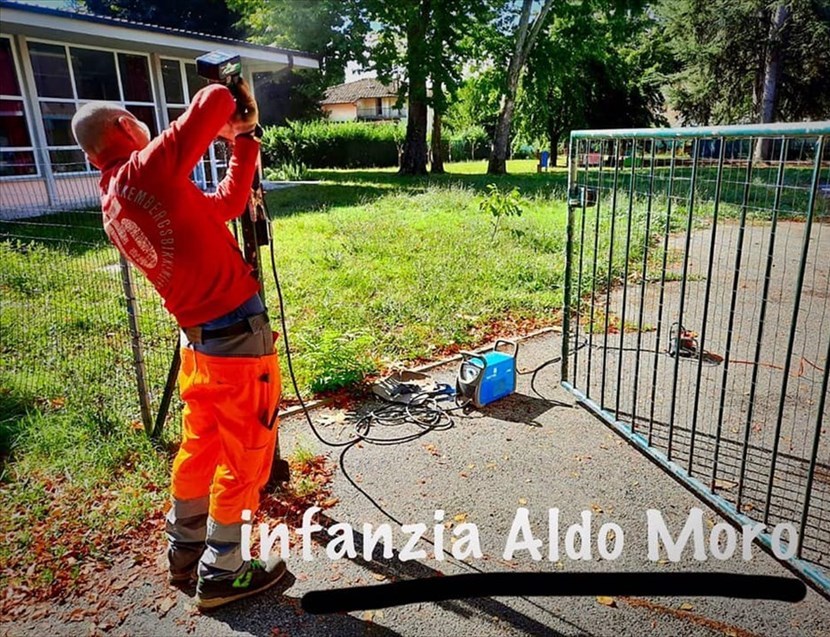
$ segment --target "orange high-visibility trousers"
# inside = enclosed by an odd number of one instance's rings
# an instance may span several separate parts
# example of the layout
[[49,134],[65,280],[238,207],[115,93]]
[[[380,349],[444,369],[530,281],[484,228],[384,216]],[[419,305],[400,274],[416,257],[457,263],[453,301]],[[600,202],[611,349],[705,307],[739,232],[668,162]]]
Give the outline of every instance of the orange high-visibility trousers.
[[243,509],[255,511],[259,503],[259,493],[268,480],[275,450],[278,425],[276,420],[272,429],[267,428],[278,405],[282,388],[277,353],[256,357],[222,357],[206,355],[189,348],[181,348],[181,366],[178,378],[180,393],[184,402],[182,442],[173,464],[171,494],[178,500],[189,500],[209,496],[209,515],[220,524],[240,524]]

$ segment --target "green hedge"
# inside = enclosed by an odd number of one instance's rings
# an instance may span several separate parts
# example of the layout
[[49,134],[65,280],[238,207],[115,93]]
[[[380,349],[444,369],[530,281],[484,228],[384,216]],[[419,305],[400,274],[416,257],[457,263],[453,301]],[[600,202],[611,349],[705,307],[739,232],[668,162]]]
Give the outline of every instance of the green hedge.
[[353,168],[398,166],[398,148],[403,139],[403,128],[395,124],[381,124],[358,122],[335,122],[317,121],[313,122],[291,122],[286,126],[267,128],[264,133],[262,147],[265,165],[275,168],[288,163],[301,163],[310,168]]

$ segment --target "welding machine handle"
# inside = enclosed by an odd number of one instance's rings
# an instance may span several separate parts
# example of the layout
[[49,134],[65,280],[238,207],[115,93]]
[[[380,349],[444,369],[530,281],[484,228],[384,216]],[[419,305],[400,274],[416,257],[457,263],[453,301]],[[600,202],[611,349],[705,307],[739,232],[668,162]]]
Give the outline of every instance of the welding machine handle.
[[518,344],[517,342],[504,339],[498,339],[494,345],[493,351],[497,351],[500,344],[504,344],[512,346],[513,350],[511,354],[513,358],[517,357]]

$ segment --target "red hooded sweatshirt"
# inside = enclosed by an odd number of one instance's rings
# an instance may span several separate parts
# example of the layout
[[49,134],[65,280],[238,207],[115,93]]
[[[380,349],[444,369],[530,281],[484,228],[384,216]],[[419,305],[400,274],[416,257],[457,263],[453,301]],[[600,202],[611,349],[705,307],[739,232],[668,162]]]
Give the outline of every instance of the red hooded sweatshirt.
[[142,150],[133,152],[129,158],[104,167],[100,183],[104,228],[110,240],[128,260],[144,273],[163,298],[165,307],[183,328],[194,326],[227,314],[259,291],[259,286],[226,223],[243,212],[249,195],[259,150],[259,142],[243,137],[235,141],[226,176],[211,195],[203,192],[190,180],[191,172],[237,107],[229,89],[220,85],[211,85],[198,91],[186,112]]

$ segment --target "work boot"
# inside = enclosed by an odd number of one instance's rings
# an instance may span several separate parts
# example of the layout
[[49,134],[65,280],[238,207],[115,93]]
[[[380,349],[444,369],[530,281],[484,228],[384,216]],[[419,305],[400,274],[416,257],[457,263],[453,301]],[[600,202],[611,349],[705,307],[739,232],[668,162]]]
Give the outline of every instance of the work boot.
[[265,590],[277,584],[287,572],[287,566],[281,558],[275,556],[266,561],[251,560],[243,572],[234,579],[207,579],[200,577],[198,581],[196,595],[196,605],[200,610],[216,608],[239,599],[250,596]]

